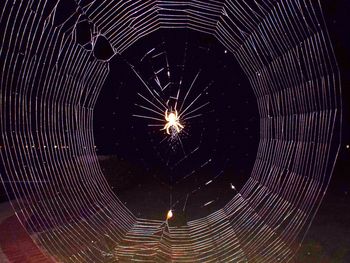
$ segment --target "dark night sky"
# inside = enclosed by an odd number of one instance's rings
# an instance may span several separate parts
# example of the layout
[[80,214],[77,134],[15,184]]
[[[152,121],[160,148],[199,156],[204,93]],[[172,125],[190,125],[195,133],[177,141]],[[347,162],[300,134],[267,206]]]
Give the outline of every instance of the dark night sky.
[[[196,218],[221,207],[233,196],[234,192],[230,187],[230,182],[239,190],[250,174],[255,157],[259,138],[259,121],[255,98],[248,81],[231,54],[225,52],[224,48],[214,39],[208,36],[183,30],[170,31],[164,30],[152,34],[136,43],[121,56],[115,56],[110,63],[111,70],[96,105],[94,120],[94,129],[97,154],[102,155],[115,156],[112,162],[104,162],[109,181],[122,200],[133,204],[141,202],[142,209],[138,207],[133,209],[137,213],[146,213],[145,208],[149,202],[158,202],[161,210],[165,210],[169,203],[169,193],[173,193],[172,203],[178,201],[176,209],[183,206],[186,201],[186,193],[197,190],[192,198],[187,201]],[[209,106],[198,111],[204,115],[185,123],[185,132],[181,138],[183,148],[177,143],[159,143],[165,137],[164,132],[159,131],[159,127],[147,127],[149,121],[133,117],[132,114],[144,114],[145,112],[136,107],[135,103],[144,105],[137,93],[148,94],[128,63],[134,65],[137,72],[151,84],[152,69],[163,66],[165,61],[145,59],[140,63],[141,58],[153,47],[168,54],[172,77],[175,81],[182,77],[184,85],[189,85],[198,72],[201,71],[190,97],[198,95],[208,85],[210,86],[197,104],[209,102]],[[343,136],[341,148],[335,170],[325,202],[329,202],[333,198],[350,201],[350,150],[345,146],[350,144],[350,47],[349,16],[350,4],[349,0],[322,0],[325,17],[341,71],[343,91]],[[202,204],[215,199],[213,204],[204,209]],[[6,200],[5,192],[0,188],[0,200]],[[193,156],[188,154],[198,146],[200,146]],[[190,156],[176,165],[185,155]],[[187,55],[185,63],[183,59],[185,52]],[[213,182],[205,186],[211,179]],[[209,164],[204,165],[210,159]]]
[[[236,192],[231,189],[230,182],[239,189],[249,176],[255,159],[259,137],[259,119],[255,97],[247,79],[232,55],[228,52],[212,37],[186,30],[161,30],[145,38],[134,45],[121,56],[114,57],[111,63],[111,71],[116,73],[109,76],[95,109],[95,136],[98,155],[117,155],[116,159],[130,166],[127,176],[132,185],[139,188],[134,194],[140,196],[149,190],[149,194],[141,198],[151,204],[165,198],[161,210],[167,209],[170,195],[173,195],[172,203],[179,201],[175,208],[184,207],[188,193],[197,191],[187,199],[187,206],[194,204],[197,209],[195,213],[203,215],[200,208],[206,203],[214,200],[219,206],[211,208],[218,208],[231,199]],[[154,80],[155,72],[167,66],[167,61],[169,65],[170,80],[173,84],[164,90],[164,97],[176,96],[180,80],[184,88],[180,94],[179,105],[199,71],[199,74],[184,104],[185,109],[199,94],[203,94],[189,109],[210,103],[189,116],[200,114],[203,115],[186,121],[184,131],[180,133],[180,140],[168,141],[169,136],[159,127],[150,127],[146,124],[158,123],[156,121],[133,117],[134,114],[156,117],[158,116],[134,105],[137,104],[154,108],[140,97],[137,93],[147,96],[148,92],[142,82],[136,75],[129,64],[134,65],[136,70],[148,84],[150,88],[157,88]],[[125,187],[121,187],[125,182],[117,181],[115,185],[111,182],[119,196]],[[161,82],[167,83],[167,70],[157,75]],[[110,177],[124,176],[116,169]],[[153,52],[146,56],[144,55],[154,48]],[[162,187],[156,187],[157,183]],[[148,186],[153,185],[151,190]]]
[[339,156],[335,168],[334,174],[331,182],[329,191],[327,195],[329,196],[333,195],[346,196],[347,203],[349,201],[350,189],[350,151],[347,147],[350,143],[350,65],[350,42],[349,17],[348,13],[350,9],[350,2],[345,0],[328,0],[326,1],[322,1],[325,14],[325,19],[328,26],[329,32],[334,48],[340,69],[342,82],[343,106],[343,117],[342,142]]

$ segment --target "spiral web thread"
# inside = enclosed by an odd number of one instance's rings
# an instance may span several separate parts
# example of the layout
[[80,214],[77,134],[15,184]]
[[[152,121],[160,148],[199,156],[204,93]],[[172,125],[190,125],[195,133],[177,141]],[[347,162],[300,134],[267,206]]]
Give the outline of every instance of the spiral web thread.
[[[58,261],[71,262],[111,262],[115,261],[170,262],[287,262],[294,255],[327,189],[339,145],[341,114],[339,71],[325,26],[320,5],[317,1],[305,0],[173,1],[46,1],[35,0],[21,1],[1,1],[0,59],[1,63],[1,155],[5,172],[1,177],[6,189],[15,196],[14,207],[20,220],[41,249]],[[250,178],[237,195],[220,210],[204,218],[189,222],[186,226],[174,228],[163,222],[137,218],[120,202],[107,185],[98,162],[94,146],[93,131],[93,109],[109,70],[108,61],[94,58],[94,45],[101,35],[108,40],[115,54],[122,53],[135,41],[161,28],[187,28],[212,35],[234,54],[249,79],[256,96],[260,115],[260,140],[256,160]],[[92,29],[91,42],[82,45],[77,43],[76,30],[81,20],[89,21]],[[58,15],[61,6],[72,11]]]

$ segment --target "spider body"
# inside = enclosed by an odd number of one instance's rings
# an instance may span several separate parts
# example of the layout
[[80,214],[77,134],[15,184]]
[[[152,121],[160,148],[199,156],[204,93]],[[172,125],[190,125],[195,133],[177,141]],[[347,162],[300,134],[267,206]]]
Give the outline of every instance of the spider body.
[[168,110],[165,111],[165,117],[164,115],[166,122],[167,122],[162,130],[166,130],[167,134],[171,135],[170,130],[171,127],[175,129],[178,134],[184,127],[181,123],[180,124],[178,113],[176,109],[174,112],[170,112],[168,115]]

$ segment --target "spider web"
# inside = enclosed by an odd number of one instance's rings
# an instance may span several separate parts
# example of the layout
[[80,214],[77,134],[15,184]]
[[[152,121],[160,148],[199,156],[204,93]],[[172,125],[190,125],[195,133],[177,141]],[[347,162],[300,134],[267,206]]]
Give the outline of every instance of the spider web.
[[[149,192],[145,196],[137,192],[130,193],[130,188],[121,181],[113,178],[123,178],[123,172],[119,173],[117,168],[107,172],[110,184],[114,186],[118,195],[135,214],[152,217],[149,213],[144,213],[140,207],[160,207],[154,210],[163,211],[157,218],[163,218],[165,209],[174,209],[177,216],[190,205],[186,212],[188,218],[197,218],[208,213],[206,207],[204,212],[198,212],[198,208],[221,201],[222,205],[232,198],[233,192],[230,182],[237,186],[237,177],[241,169],[252,166],[252,161],[248,166],[245,160],[247,152],[256,152],[256,144],[249,145],[257,131],[255,118],[248,115],[257,115],[255,108],[248,104],[250,89],[233,95],[232,92],[242,84],[239,75],[243,75],[238,66],[226,62],[232,60],[222,47],[217,45],[215,41],[206,38],[207,45],[197,45],[202,42],[193,33],[177,31],[175,38],[180,40],[169,46],[169,41],[174,42],[174,32],[169,32],[169,38],[163,38],[166,33],[164,30],[159,37],[164,39],[153,49],[136,47],[126,54],[133,62],[126,61],[126,65],[131,65],[129,74],[123,72],[121,76],[128,75],[121,79],[115,77],[109,80],[105,89],[102,93],[100,103],[97,103],[95,119],[102,119],[106,114],[106,107],[114,112],[123,111],[123,115],[131,116],[130,110],[135,112],[133,122],[122,116],[111,120],[107,118],[96,125],[97,130],[102,126],[99,136],[102,140],[97,140],[98,149],[105,149],[111,142],[102,139],[115,136],[121,141],[136,141],[132,144],[117,143],[118,147],[111,151],[127,160],[133,159],[142,160],[145,173],[130,168],[126,181],[134,180],[142,192]],[[164,120],[158,120],[161,124],[154,126],[155,118],[163,118],[163,112],[157,112],[159,101],[170,101],[173,94],[180,94],[179,87],[183,91],[178,100],[174,99],[173,104],[179,103],[179,111],[181,106],[195,117],[186,119],[184,130],[172,137],[161,130],[164,125]],[[118,87],[118,104],[105,102],[113,96],[112,91],[116,82],[123,82],[122,92]],[[111,133],[107,130],[118,130],[118,126],[128,126],[131,122],[132,139],[122,132]],[[144,205],[133,207],[132,203],[138,202],[128,196],[137,196],[144,201]],[[103,160],[103,168],[118,162],[118,157],[113,161]],[[140,43],[140,47],[149,46],[149,40],[157,39],[160,35],[153,35],[148,41]],[[170,199],[170,203],[156,205],[157,200]],[[167,93],[161,91],[160,80],[164,80]],[[170,190],[164,192],[155,186],[159,183]],[[160,166],[161,170],[148,175],[148,171]],[[157,181],[142,182],[150,176],[155,177]],[[122,188],[128,189],[127,197],[121,195]],[[135,148],[130,157],[122,154]],[[241,172],[245,182],[248,171]],[[228,127],[232,123],[239,123],[232,129]],[[237,72],[231,77],[227,77],[230,71]],[[132,101],[136,101],[132,108],[128,104]],[[164,69],[166,64],[170,74]],[[121,71],[113,66],[113,71]],[[149,92],[154,90],[155,97]],[[245,112],[245,116],[240,115],[241,111]],[[155,195],[152,200],[148,195]],[[247,143],[236,143],[244,140]],[[227,164],[231,158],[232,164]],[[219,195],[220,183],[222,188]],[[212,79],[213,75],[218,81]],[[164,105],[162,111],[168,106]],[[125,64],[119,63],[124,68]],[[137,172],[143,175],[137,176]]]
[[[1,38],[0,43],[1,79],[1,156],[4,169],[1,178],[19,218],[39,247],[58,261],[71,262],[146,261],[167,262],[171,261],[184,262],[283,262],[290,261],[303,238],[326,192],[339,146],[341,112],[339,72],[318,1],[305,0],[189,1],[121,1],[99,0],[75,1],[5,0],[0,3]],[[188,222],[184,227],[171,227],[167,221],[142,219],[135,216],[115,195],[106,182],[97,158],[93,132],[93,111],[100,91],[110,72],[109,62],[114,56],[122,54],[140,39],[162,28],[185,28],[214,36],[237,60],[249,80],[256,97],[260,118],[260,139],[256,160],[249,178],[243,188],[222,208],[200,219]]]

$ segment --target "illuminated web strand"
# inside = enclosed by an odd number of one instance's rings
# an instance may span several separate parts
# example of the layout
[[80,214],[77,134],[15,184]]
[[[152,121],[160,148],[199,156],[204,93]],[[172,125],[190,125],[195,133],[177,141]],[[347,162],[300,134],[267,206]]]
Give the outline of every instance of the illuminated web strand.
[[188,120],[196,118],[203,116],[203,114],[196,114],[198,115],[193,115],[189,117],[185,118],[184,119],[184,120]]
[[185,117],[189,115],[194,113],[210,104],[210,102],[207,102],[203,104],[194,109],[189,112],[185,114],[182,114],[182,118],[185,120],[186,118]]
[[162,109],[160,108],[148,99],[141,94],[139,93],[136,94],[139,96],[147,102],[153,106],[161,112],[162,112]]
[[132,116],[135,117],[147,119],[156,120],[162,122],[163,122],[163,120],[158,118],[148,116],[142,115],[133,114]]
[[[186,100],[192,89],[194,84],[196,81],[200,73],[200,70],[196,75],[191,84],[189,89],[188,89],[184,98],[182,101],[179,111],[180,112],[184,113],[186,110],[186,109],[190,107],[189,105],[183,112],[182,109],[183,107],[186,101]],[[192,103],[193,105],[193,102]]]
[[195,103],[202,95],[202,93],[201,93],[193,100],[192,100],[190,104],[181,112],[180,116],[182,116],[182,114],[183,114],[192,107]]
[[164,127],[164,125],[162,124],[148,124],[149,127]]
[[144,85],[149,93],[159,104],[160,105],[164,108],[165,111],[167,108],[153,93],[152,91],[145,82],[142,78],[137,72],[134,68],[133,66],[132,69],[134,72]]
[[156,113],[156,114],[161,116],[164,117],[164,114],[160,112],[156,111],[152,109],[141,105],[136,104],[134,105],[143,109],[145,109],[151,112]]

